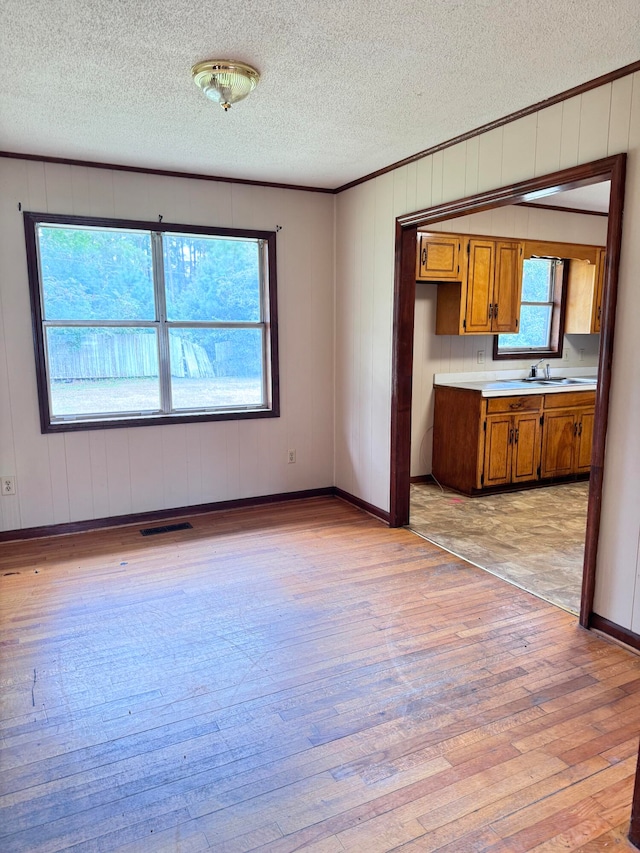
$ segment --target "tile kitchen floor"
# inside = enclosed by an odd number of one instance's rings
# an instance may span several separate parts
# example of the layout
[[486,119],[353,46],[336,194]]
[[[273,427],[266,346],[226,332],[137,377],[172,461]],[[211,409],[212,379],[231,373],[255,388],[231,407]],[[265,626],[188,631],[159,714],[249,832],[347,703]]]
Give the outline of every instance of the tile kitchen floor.
[[575,613],[579,612],[580,602],[588,491],[588,482],[579,482],[523,491],[470,498],[432,484],[415,484],[411,485],[410,528],[431,541],[544,599]]

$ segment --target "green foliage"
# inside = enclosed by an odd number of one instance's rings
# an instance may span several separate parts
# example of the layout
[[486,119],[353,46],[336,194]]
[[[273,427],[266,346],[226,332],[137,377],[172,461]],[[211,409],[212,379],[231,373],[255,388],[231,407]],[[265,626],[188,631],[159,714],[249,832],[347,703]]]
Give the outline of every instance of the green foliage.
[[[130,328],[99,327],[100,321],[152,321],[156,319],[153,284],[153,265],[151,232],[110,229],[60,227],[41,224],[38,231],[45,320],[96,322],[97,327],[90,330],[73,327],[56,329],[57,340],[71,353],[105,338],[132,333]],[[257,240],[226,239],[197,235],[163,233],[163,253],[167,316],[173,322],[259,322],[261,318],[260,285],[260,252]],[[242,376],[262,376],[262,338],[260,330],[227,329],[174,329],[170,333],[204,350],[217,375]],[[58,353],[59,363],[64,363],[64,353]],[[130,375],[123,366],[123,375]]]
[[39,239],[45,319],[52,320],[154,320],[151,248],[150,234],[146,233],[121,232],[110,230],[64,228],[39,226]]
[[229,321],[258,322],[260,318],[259,263],[258,244],[254,241],[204,238],[187,235],[176,235],[166,234],[164,240],[164,268],[168,319],[174,321]]
[[525,260],[523,264],[522,301],[520,316],[520,330],[518,334],[502,334],[498,336],[498,346],[501,351],[514,350],[535,350],[546,349],[549,345],[550,328],[552,312],[551,299],[555,261],[550,259],[536,258]]

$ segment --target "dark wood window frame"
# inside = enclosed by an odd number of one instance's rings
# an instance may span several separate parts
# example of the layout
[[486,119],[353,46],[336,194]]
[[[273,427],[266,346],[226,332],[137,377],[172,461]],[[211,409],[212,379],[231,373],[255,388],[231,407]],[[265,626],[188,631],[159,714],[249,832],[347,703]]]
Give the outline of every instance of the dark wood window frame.
[[396,223],[392,356],[391,438],[390,447],[390,501],[389,524],[395,528],[409,523],[413,349],[416,281],[415,276],[415,251],[418,227],[425,229],[435,223],[472,213],[540,198],[545,194],[610,180],[611,188],[606,247],[595,418],[591,461],[580,622],[583,627],[592,627],[600,620],[599,628],[606,633],[614,633],[601,623],[608,621],[593,612],[596,572],[596,559],[599,535],[615,324],[615,315],[622,234],[626,164],[626,154],[622,153],[595,161],[445,203],[398,217]]
[[553,307],[552,311],[549,347],[543,347],[515,350],[499,350],[499,335],[494,335],[493,344],[493,360],[522,360],[529,357],[539,356],[551,359],[562,358],[562,345],[564,336],[565,314],[565,306],[570,260],[563,258],[562,276],[554,274],[554,284],[552,298]]
[[[124,220],[32,212],[24,212],[25,236],[39,406],[42,433],[50,433],[98,429],[228,420],[271,418],[280,416],[277,304],[276,232],[131,220]],[[64,225],[93,228],[97,227],[222,237],[263,240],[267,248],[265,303],[265,323],[268,339],[266,356],[268,360],[267,375],[268,407],[257,409],[195,412],[189,411],[168,414],[95,418],[88,420],[52,421],[49,401],[49,379],[47,373],[43,327],[43,315],[37,239],[37,228],[39,224]]]

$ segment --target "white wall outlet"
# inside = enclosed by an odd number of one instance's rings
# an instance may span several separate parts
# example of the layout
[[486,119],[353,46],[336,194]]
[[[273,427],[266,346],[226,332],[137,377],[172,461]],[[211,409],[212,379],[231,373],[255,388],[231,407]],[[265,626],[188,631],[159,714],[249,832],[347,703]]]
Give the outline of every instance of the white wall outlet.
[[580,361],[584,361],[584,355],[585,351],[584,348],[580,348],[579,351],[579,359]]
[[563,360],[565,361],[569,361],[569,349],[567,348],[565,348],[563,354]]
[[2,476],[0,481],[1,483],[1,492],[3,496],[16,495],[16,482],[15,477],[11,476]]
[[477,353],[477,363],[480,364],[484,364],[485,362],[485,351],[483,350],[478,350]]
[[288,463],[291,464],[296,462],[296,451],[295,449],[291,449],[289,450],[288,451]]

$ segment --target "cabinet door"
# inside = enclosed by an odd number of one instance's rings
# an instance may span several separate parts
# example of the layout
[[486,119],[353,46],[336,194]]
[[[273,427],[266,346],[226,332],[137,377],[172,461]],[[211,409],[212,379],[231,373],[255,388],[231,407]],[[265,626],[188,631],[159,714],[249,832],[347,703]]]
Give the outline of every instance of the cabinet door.
[[460,236],[448,234],[419,234],[416,280],[437,281],[461,280],[461,251],[462,241]]
[[468,251],[467,294],[464,329],[468,333],[476,334],[485,332],[491,333],[491,315],[493,311],[493,287],[495,268],[495,242],[490,240],[470,239],[468,243]]
[[493,293],[491,329],[495,332],[502,333],[517,333],[518,329],[522,283],[522,265],[523,247],[521,243],[500,241],[496,243],[494,286]]
[[602,297],[603,296],[604,274],[606,258],[606,254],[605,250],[599,250],[595,276],[595,289],[592,324],[592,332],[599,333],[601,329]]
[[511,473],[512,445],[514,434],[513,416],[508,415],[495,415],[487,418],[484,460],[484,486],[494,486],[511,482]]
[[541,465],[541,478],[570,475],[574,470],[574,445],[577,428],[576,415],[574,411],[546,413],[544,418]]
[[575,468],[578,473],[587,472],[590,470],[591,452],[593,438],[594,412],[582,412],[578,420],[578,429],[575,459]]
[[536,414],[522,414],[514,416],[514,428],[512,470],[512,482],[520,482],[536,480],[538,476],[538,467],[540,463],[540,415]]

